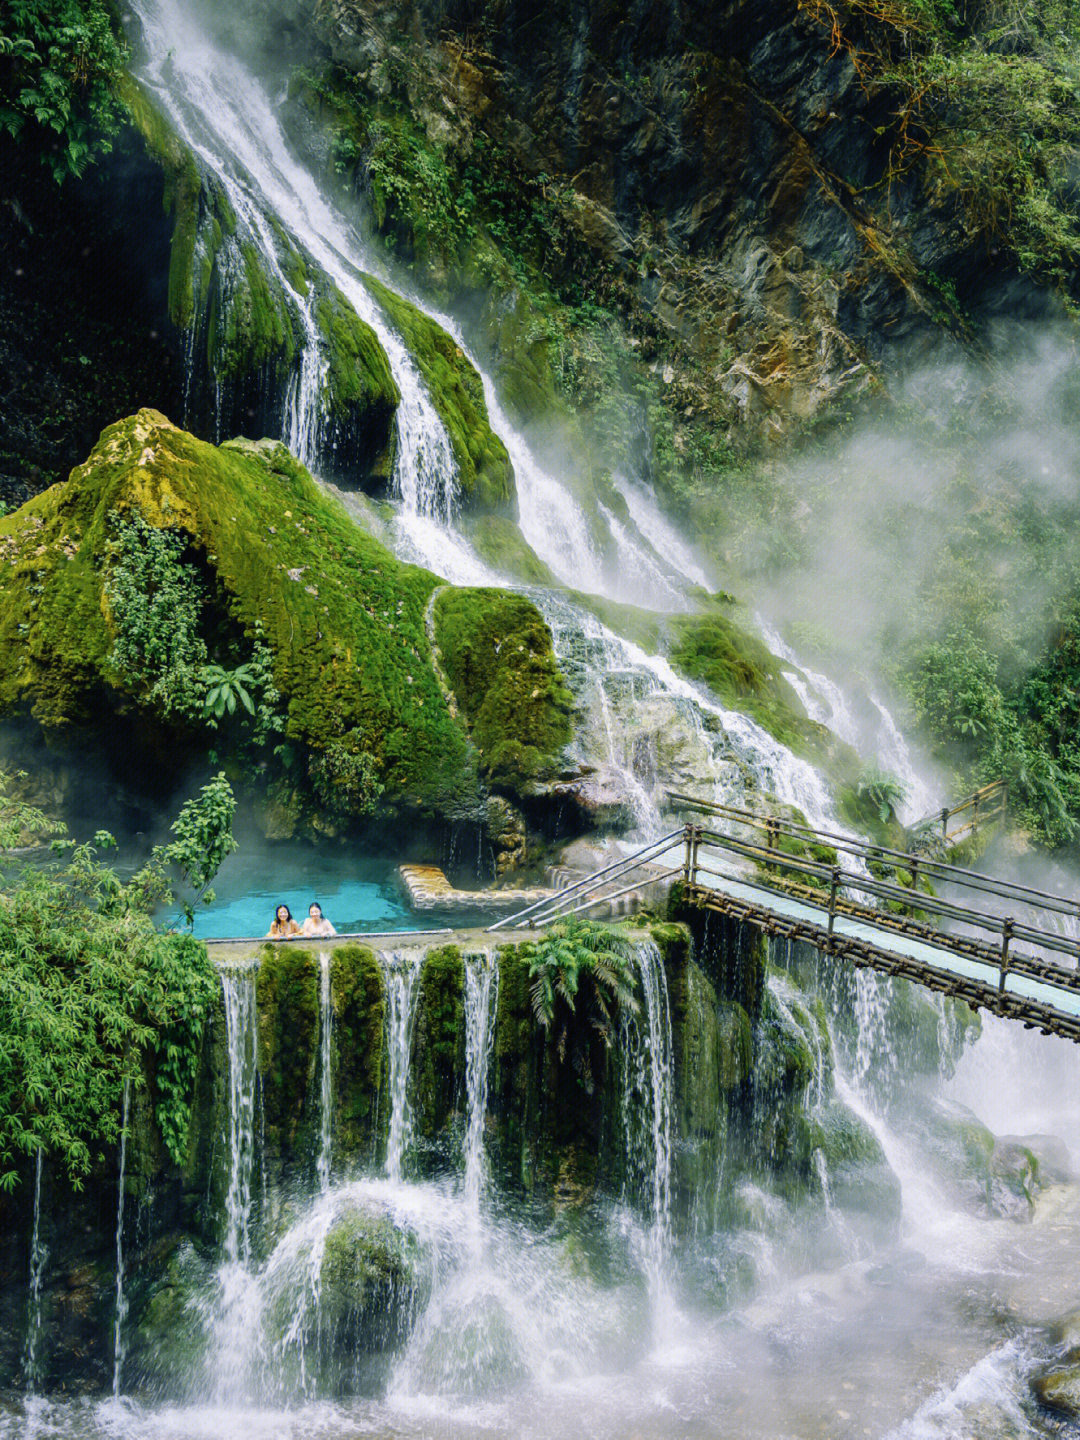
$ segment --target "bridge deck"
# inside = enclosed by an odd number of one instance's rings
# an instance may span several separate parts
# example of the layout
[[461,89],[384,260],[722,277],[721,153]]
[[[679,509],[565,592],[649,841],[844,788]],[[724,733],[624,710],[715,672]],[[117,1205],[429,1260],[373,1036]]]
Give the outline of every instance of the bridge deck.
[[[911,979],[936,991],[960,997],[975,1008],[985,1008],[1035,1028],[1080,1042],[1080,977],[1073,972],[1059,978],[1038,978],[1008,969],[1003,984],[999,964],[987,954],[985,960],[947,948],[949,937],[941,936],[942,944],[924,936],[883,929],[872,922],[840,911],[833,916],[830,934],[828,905],[789,895],[710,872],[710,885],[693,884],[686,895],[692,903],[745,920],[773,933],[805,940],[856,965]],[[1035,959],[1016,955],[1011,962],[1022,968],[1050,970]]]

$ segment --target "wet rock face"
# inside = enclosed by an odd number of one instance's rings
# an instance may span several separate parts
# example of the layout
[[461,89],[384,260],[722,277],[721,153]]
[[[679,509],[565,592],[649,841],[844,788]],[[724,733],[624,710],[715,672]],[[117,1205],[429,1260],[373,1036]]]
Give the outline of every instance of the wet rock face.
[[978,292],[989,312],[1005,294],[1014,305],[1018,277],[987,259],[988,241],[959,220],[949,200],[932,191],[921,173],[885,184],[895,98],[860,75],[847,52],[798,0],[734,0],[711,6],[680,0],[593,0],[540,7],[534,1],[328,0],[315,25],[335,56],[376,95],[390,55],[413,65],[409,99],[435,145],[468,154],[476,138],[510,154],[523,173],[566,187],[563,214],[584,249],[616,276],[628,309],[644,330],[665,335],[679,357],[663,374],[681,411],[697,407],[754,438],[776,438],[843,391],[857,391],[904,349],[936,344],[940,331],[931,294],[921,289],[920,267]]

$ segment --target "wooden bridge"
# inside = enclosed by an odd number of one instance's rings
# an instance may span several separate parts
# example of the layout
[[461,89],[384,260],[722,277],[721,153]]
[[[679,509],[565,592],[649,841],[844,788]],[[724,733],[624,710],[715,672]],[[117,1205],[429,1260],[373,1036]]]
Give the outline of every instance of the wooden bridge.
[[[753,924],[767,933],[804,941],[840,961],[906,979],[1041,1031],[1080,1042],[1080,907],[1076,901],[923,856],[884,848],[855,838],[672,793],[670,799],[681,811],[701,816],[551,898],[527,908],[491,929],[531,927],[587,911],[648,882],[680,880],[687,903]],[[978,823],[977,805],[968,802],[940,815],[944,835],[951,839],[949,819],[974,810],[961,824]]]

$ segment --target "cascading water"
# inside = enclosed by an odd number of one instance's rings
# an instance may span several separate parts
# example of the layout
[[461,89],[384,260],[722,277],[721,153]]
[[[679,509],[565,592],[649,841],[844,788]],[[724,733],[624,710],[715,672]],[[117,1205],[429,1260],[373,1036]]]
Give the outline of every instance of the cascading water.
[[27,1333],[23,1361],[24,1386],[28,1396],[34,1396],[41,1381],[39,1349],[42,1332],[42,1279],[48,1252],[41,1238],[41,1198],[43,1150],[39,1147],[36,1153],[27,1317]]
[[667,979],[661,952],[652,940],[635,941],[634,952],[642,1000],[642,1015],[623,1015],[620,1039],[622,1059],[623,1127],[627,1152],[628,1202],[644,1207],[647,1219],[641,1248],[643,1265],[649,1291],[654,1341],[661,1340],[673,1317],[673,1304],[668,1275],[672,1237],[671,1194],[673,1081],[673,1043]]
[[390,1115],[386,1159],[386,1174],[391,1181],[400,1182],[402,1175],[402,1161],[411,1140],[412,1119],[408,1096],[408,1085],[414,1013],[414,994],[423,959],[422,951],[396,951],[380,956],[384,966],[387,1001],[387,1032],[388,1088],[390,1100]]
[[334,1017],[331,988],[331,971],[332,957],[330,951],[320,951],[319,956],[320,978],[319,994],[320,1014],[320,1082],[319,1091],[320,1137],[316,1168],[319,1192],[326,1193],[330,1183],[332,1151],[333,1091],[332,1049]]
[[223,1257],[217,1273],[217,1296],[213,1319],[215,1387],[221,1397],[243,1392],[249,1352],[248,1336],[254,1303],[252,1272],[252,1206],[256,1140],[257,1081],[257,1028],[256,985],[257,966],[221,970],[226,1027],[228,1172],[225,1199],[225,1227],[222,1247]]
[[495,1012],[498,1004],[498,958],[490,952],[467,956],[465,960],[465,1025],[467,1116],[465,1140],[463,1193],[467,1209],[479,1217],[485,1167],[483,1143]]
[[129,1077],[124,1081],[122,1107],[122,1122],[120,1146],[116,1235],[116,1259],[113,1391],[114,1398],[120,1396],[125,1350],[125,1328],[128,1312],[128,1303],[125,1291],[125,1275],[123,1237],[125,1202],[126,1161],[131,1084]]
[[830,794],[820,774],[747,716],[724,708],[702,689],[676,674],[668,661],[615,634],[601,622],[552,591],[529,591],[550,627],[563,667],[585,713],[580,731],[587,758],[611,769],[619,776],[634,818],[636,837],[646,841],[664,832],[665,788],[689,790],[704,799],[737,805],[748,802],[752,792],[762,791],[802,811],[810,825],[840,831]]

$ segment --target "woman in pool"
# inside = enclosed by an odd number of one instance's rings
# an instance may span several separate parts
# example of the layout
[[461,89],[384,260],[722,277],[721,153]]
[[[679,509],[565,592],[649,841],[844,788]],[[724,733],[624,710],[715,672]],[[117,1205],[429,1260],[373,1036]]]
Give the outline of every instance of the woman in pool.
[[287,905],[279,904],[275,913],[275,917],[267,934],[266,938],[277,939],[287,938],[301,933],[300,927],[293,919]]
[[331,922],[324,917],[321,906],[318,902],[312,902],[309,907],[308,915],[303,924],[301,934],[309,936],[333,936],[337,933]]

